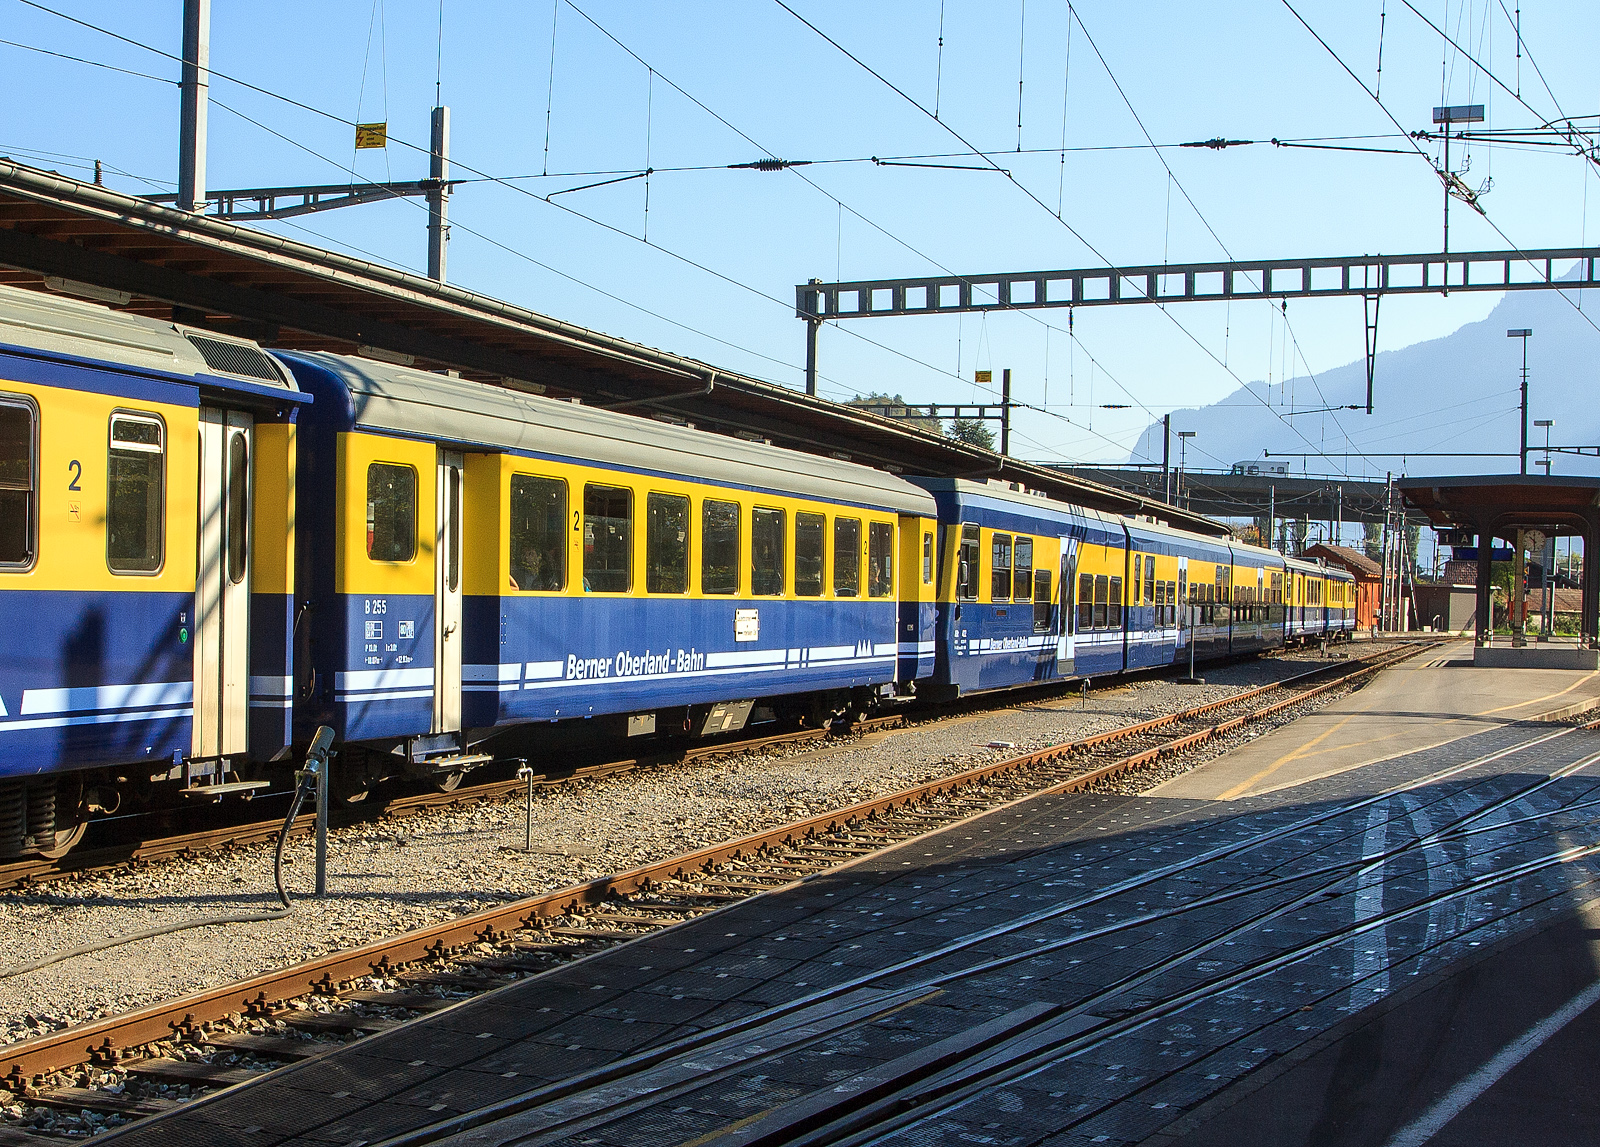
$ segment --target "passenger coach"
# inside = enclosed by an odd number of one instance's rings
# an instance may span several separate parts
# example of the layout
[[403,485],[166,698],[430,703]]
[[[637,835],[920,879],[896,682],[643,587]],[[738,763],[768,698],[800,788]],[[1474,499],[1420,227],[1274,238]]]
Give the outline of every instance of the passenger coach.
[[317,398],[300,436],[298,477],[306,510],[298,557],[317,619],[302,672],[299,735],[329,723],[343,740],[379,754],[345,766],[377,776],[395,764],[446,784],[493,755],[483,744],[509,727],[594,718],[614,719],[618,732],[717,732],[742,727],[757,700],[806,694],[806,708],[867,704],[875,692],[905,688],[931,658],[933,498],[891,475],[855,465],[449,377],[331,355],[284,354],[302,389]]
[[6,624],[0,627],[0,856],[62,853],[80,838],[89,815],[143,802],[156,793],[204,796],[256,788],[245,764],[285,755],[289,745],[288,657],[293,587],[287,553],[295,530],[292,455],[295,413],[304,401],[286,371],[251,343],[66,299],[0,288],[0,587]]

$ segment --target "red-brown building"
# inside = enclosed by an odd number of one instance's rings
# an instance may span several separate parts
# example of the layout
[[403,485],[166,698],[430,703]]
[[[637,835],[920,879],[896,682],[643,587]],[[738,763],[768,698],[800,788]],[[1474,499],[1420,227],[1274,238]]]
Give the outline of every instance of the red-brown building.
[[1347,570],[1356,580],[1356,623],[1358,628],[1369,628],[1377,625],[1380,605],[1382,572],[1380,564],[1358,551],[1349,547],[1320,543],[1307,548],[1304,555],[1309,560],[1323,559],[1329,564]]

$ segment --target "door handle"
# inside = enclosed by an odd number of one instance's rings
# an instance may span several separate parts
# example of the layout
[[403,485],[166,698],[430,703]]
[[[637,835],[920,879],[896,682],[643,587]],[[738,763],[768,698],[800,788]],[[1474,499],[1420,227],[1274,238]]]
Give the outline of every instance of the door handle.
[[457,627],[455,622],[447,623],[443,631],[443,637],[448,640]]

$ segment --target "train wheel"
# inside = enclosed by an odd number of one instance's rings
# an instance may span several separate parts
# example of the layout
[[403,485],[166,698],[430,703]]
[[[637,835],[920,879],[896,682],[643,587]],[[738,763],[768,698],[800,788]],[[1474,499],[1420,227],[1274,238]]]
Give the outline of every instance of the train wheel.
[[36,849],[38,856],[50,860],[59,859],[64,856],[81,841],[87,830],[88,824],[87,820],[80,820],[73,826],[56,831],[53,835],[53,843],[47,848]]
[[465,772],[457,771],[441,775],[433,780],[433,785],[439,792],[446,793],[456,791],[462,782]]

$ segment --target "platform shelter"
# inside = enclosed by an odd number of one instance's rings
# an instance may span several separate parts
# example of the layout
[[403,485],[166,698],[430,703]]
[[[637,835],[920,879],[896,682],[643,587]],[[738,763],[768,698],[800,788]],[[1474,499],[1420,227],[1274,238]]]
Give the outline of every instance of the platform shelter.
[[[1546,537],[1575,537],[1582,540],[1582,569],[1579,635],[1576,641],[1547,641],[1528,647],[1525,637],[1525,607],[1513,617],[1513,636],[1496,642],[1493,629],[1491,561],[1477,562],[1474,663],[1485,666],[1600,669],[1600,641],[1596,641],[1600,594],[1590,558],[1600,540],[1600,477],[1524,475],[1478,475],[1399,479],[1396,485],[1408,504],[1424,512],[1436,529],[1470,533],[1481,554],[1491,552],[1496,537],[1511,544],[1519,584],[1528,534],[1536,532]],[[1508,603],[1523,604],[1523,593],[1515,592]]]

